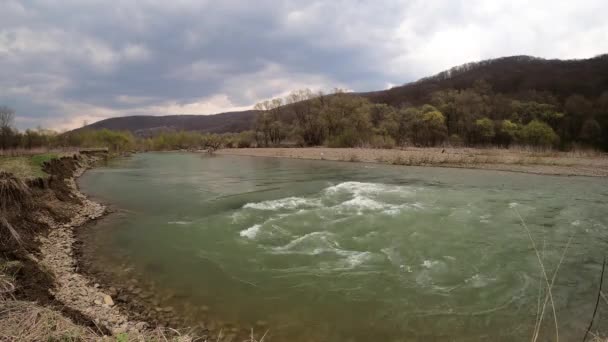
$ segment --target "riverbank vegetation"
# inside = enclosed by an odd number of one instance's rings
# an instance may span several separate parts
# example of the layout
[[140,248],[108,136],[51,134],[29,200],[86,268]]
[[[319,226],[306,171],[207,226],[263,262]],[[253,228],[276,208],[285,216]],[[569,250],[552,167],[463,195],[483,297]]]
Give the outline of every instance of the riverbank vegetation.
[[[351,93],[338,89],[328,94],[307,89],[297,90],[286,96],[257,103],[254,111],[243,114],[255,116],[254,120],[227,133],[211,133],[203,131],[204,127],[175,129],[169,122],[164,126],[146,130],[131,129],[123,125],[125,130],[94,129],[89,126],[63,133],[38,128],[19,131],[14,128],[15,111],[0,105],[0,151],[65,148],[70,147],[107,147],[110,151],[120,153],[131,150],[162,150],[267,147],[310,147],[314,146],[378,148],[439,147],[511,148],[515,146],[524,146],[538,150],[608,150],[608,91],[599,86],[595,72],[589,74],[590,80],[585,86],[564,76],[577,65],[577,61],[559,63],[520,57],[467,64],[419,81],[384,91],[369,93]],[[531,73],[517,82],[516,71],[506,72],[509,67],[529,67]],[[539,71],[544,64],[555,67],[556,73],[546,74]],[[602,67],[605,57],[585,61]],[[550,85],[544,79],[555,78]]]
[[259,111],[254,127],[257,146],[276,146],[286,141],[291,141],[300,146],[357,147],[388,148],[407,146],[427,147],[432,146],[452,146],[483,147],[492,146],[506,148],[516,145],[567,150],[577,147],[604,149],[608,146],[607,136],[601,133],[608,131],[608,90],[593,100],[577,94],[561,99],[547,92],[531,91],[516,95],[507,95],[495,92],[489,84],[481,79],[470,88],[441,90],[431,93],[426,104],[416,105],[405,103],[398,107],[372,102],[364,96],[348,93],[338,89],[331,95],[304,90],[296,91],[286,97],[263,102],[255,106]]

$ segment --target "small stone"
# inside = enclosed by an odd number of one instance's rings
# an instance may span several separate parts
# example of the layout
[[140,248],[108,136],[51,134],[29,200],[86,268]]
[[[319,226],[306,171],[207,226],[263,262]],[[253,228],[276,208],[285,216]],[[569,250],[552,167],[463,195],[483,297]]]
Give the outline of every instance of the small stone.
[[97,299],[93,301],[95,302],[94,303],[97,305],[102,305],[102,301],[98,299]]
[[100,286],[100,284],[96,283],[94,285],[95,288],[99,288]]
[[114,301],[112,300],[111,296],[107,295],[104,295],[103,298],[104,303],[108,305],[108,306],[112,306],[114,305]]

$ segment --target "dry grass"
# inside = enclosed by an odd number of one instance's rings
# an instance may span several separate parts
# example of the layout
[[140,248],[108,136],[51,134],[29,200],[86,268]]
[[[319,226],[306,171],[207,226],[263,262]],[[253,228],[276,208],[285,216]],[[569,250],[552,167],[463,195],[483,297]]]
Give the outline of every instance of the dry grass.
[[[591,342],[608,342],[608,336],[607,336],[604,334],[602,334],[590,332],[590,333],[592,336]],[[608,305],[608,296],[602,291],[600,291],[600,293],[601,297],[606,305]]]
[[21,341],[25,342],[44,341],[100,341],[100,336],[90,329],[77,325],[57,311],[40,306],[34,303],[14,300],[6,300],[2,302],[2,309],[0,309],[0,340],[5,341]]
[[55,148],[41,147],[39,148],[26,149],[20,148],[14,149],[0,150],[0,157],[8,157],[27,156],[31,156],[35,155],[52,153],[53,154],[73,154],[78,152],[83,149],[73,147]]
[[333,148],[260,148],[228,149],[220,150],[218,154],[292,158],[301,159],[314,159],[344,161],[355,161],[398,165],[476,168],[549,174],[600,176],[608,176],[608,155],[597,151],[578,150],[570,152],[561,152],[549,150],[533,150],[528,148],[518,147],[507,149],[489,148],[485,149],[477,148],[420,148],[411,147],[402,149]]
[[[558,321],[555,306],[553,299],[552,291],[553,283],[557,274],[562,261],[566,251],[570,243],[570,240],[562,256],[562,259],[555,272],[551,283],[549,283],[549,280],[543,260],[529,229],[516,207],[513,208],[513,209],[517,215],[520,220],[522,226],[525,230],[535,252],[544,279],[547,286],[547,295],[551,303],[553,313],[555,328],[556,342],[559,342],[559,334]],[[542,324],[543,317],[546,304],[546,299],[544,304],[539,318],[538,316],[535,325],[535,330],[533,335],[532,340],[534,342],[538,339],[538,335],[540,331],[540,327]]]
[[34,150],[18,151],[14,150],[10,151],[4,151],[0,150],[0,171],[11,173],[22,179],[43,177],[48,175],[42,170],[43,164],[49,160],[65,156],[74,155],[77,151],[73,152],[65,151],[48,151],[42,154],[42,150]]
[[0,171],[2,171],[13,174],[22,179],[42,177],[46,175],[42,170],[42,164],[46,161],[60,156],[56,154],[35,154],[37,155],[25,156],[16,156],[12,157],[0,156]]
[[233,337],[223,335],[222,331],[214,338],[193,337],[174,329],[160,327],[142,332],[133,332],[123,333],[112,336],[105,336],[98,331],[75,323],[57,311],[31,302],[19,301],[10,299],[6,300],[0,299],[0,341],[13,342],[34,342],[43,341],[88,342],[98,341],[129,342],[133,341],[160,342],[264,342],[267,335],[267,330],[258,340],[252,328],[249,338],[242,340],[237,340]]
[[36,169],[30,162],[28,157],[0,157],[0,170],[5,172],[10,173],[17,175],[21,178],[33,178],[38,176],[42,174],[42,169]]
[[31,202],[31,193],[29,187],[20,179],[11,174],[0,171],[0,212],[5,212],[7,208],[19,208],[28,207]]
[[[539,286],[538,303],[537,311],[534,329],[532,334],[531,341],[535,342],[538,340],[547,304],[551,302],[555,332],[555,341],[559,342],[559,336],[558,319],[554,302],[553,301],[553,292],[552,290],[560,268],[563,263],[566,254],[576,233],[572,233],[566,245],[563,250],[559,261],[552,276],[550,284],[544,261],[544,241],[542,253],[539,250],[530,230],[516,207],[512,207],[520,221],[521,225],[524,229],[530,241],[537,258],[542,275]],[[608,342],[608,337],[599,333],[595,333],[587,331],[592,337],[591,342]],[[608,297],[600,290],[598,296],[608,305]],[[544,301],[542,307],[540,306],[543,290],[545,291]],[[546,285],[546,287],[543,286],[543,280]]]

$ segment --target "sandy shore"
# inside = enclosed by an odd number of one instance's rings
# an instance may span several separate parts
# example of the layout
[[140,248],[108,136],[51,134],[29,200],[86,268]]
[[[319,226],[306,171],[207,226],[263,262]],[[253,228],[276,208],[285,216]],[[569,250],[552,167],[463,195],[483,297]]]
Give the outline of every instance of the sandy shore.
[[377,163],[398,165],[444,167],[482,169],[519,172],[550,175],[575,176],[589,176],[604,177],[608,176],[608,155],[599,153],[551,152],[536,152],[521,150],[460,148],[422,148],[388,149],[342,148],[259,148],[225,149],[219,150],[216,154],[305,159]]

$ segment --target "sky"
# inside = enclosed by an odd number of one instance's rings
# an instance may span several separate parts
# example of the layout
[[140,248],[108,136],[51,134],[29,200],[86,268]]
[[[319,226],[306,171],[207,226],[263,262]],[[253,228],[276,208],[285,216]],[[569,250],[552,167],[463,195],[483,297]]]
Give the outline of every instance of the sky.
[[337,87],[357,91],[381,90],[413,81],[463,63],[504,56],[523,55],[560,59],[587,58],[608,52],[608,0],[369,0],[307,0],[156,0],[0,0],[0,103],[16,110],[16,126],[20,129],[40,127],[62,130],[71,129],[109,117],[131,115],[207,114],[251,108],[258,101],[288,94],[295,89],[329,90]]

